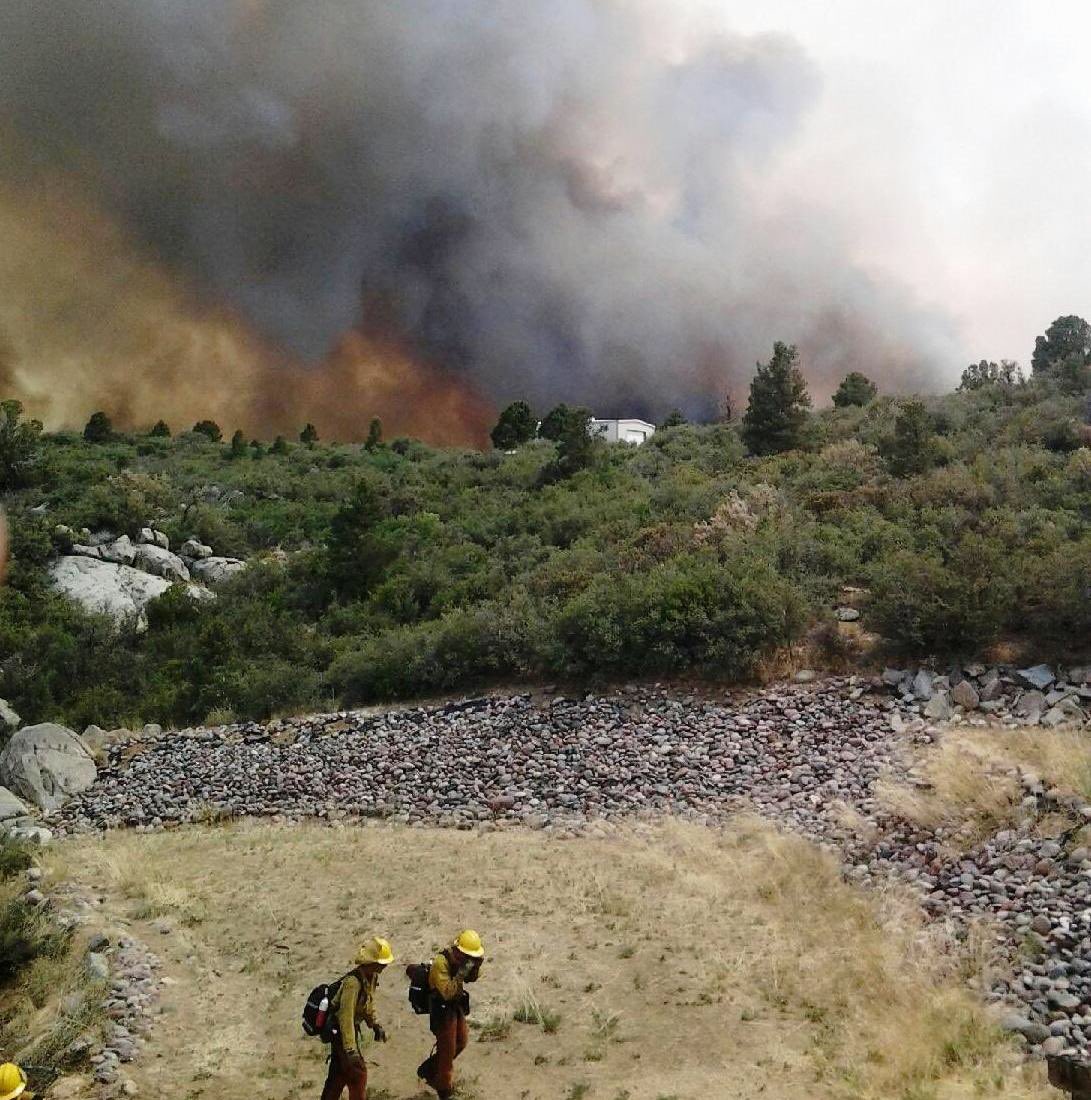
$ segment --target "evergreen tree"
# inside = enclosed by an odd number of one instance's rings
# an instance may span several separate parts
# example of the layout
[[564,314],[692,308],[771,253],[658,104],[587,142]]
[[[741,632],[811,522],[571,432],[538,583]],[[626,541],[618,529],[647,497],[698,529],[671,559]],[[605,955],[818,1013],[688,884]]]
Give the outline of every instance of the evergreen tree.
[[169,438],[171,434],[170,428],[164,420],[160,418],[153,426],[148,433],[150,437],[161,438]]
[[279,455],[285,455],[288,451],[288,445],[284,435],[277,435],[270,449],[272,454]]
[[876,398],[878,391],[876,385],[862,373],[853,371],[849,373],[842,381],[833,396],[833,404],[837,407],[842,408],[852,406],[866,406]]
[[494,448],[503,451],[512,450],[534,438],[537,430],[537,423],[529,405],[523,401],[516,401],[506,407],[501,413],[498,421],[491,433],[491,438]]
[[212,442],[220,442],[222,439],[222,430],[216,422],[210,419],[204,419],[196,423],[192,429],[193,433],[203,435]]
[[23,418],[24,408],[20,401],[11,399],[0,402],[0,474],[0,490],[5,491],[20,489],[32,483],[40,457],[40,439],[43,428],[41,421]]
[[376,417],[370,421],[368,435],[364,446],[367,451],[372,452],[378,449],[382,442],[382,424],[380,418]]
[[554,464],[555,473],[562,477],[567,477],[591,465],[594,459],[596,441],[591,433],[590,428],[592,416],[588,408],[567,408],[562,430],[557,442],[557,457]]
[[318,431],[313,424],[308,422],[302,430],[299,436],[300,442],[311,448],[319,439]]
[[92,414],[83,431],[83,438],[90,443],[105,443],[113,439],[114,433],[111,420],[105,412],[98,411]]
[[555,441],[559,440],[569,422],[570,417],[573,410],[565,403],[560,403],[546,414],[539,428],[539,435],[543,438]]
[[1062,363],[1069,362],[1081,366],[1091,363],[1091,324],[1077,315],[1065,315],[1054,320],[1043,335],[1036,338],[1035,347],[1032,357],[1032,369],[1035,374],[1054,372]]
[[249,445],[254,459],[260,459],[266,454],[266,448],[263,442],[256,438],[251,440]]
[[664,420],[660,426],[661,429],[667,429],[679,426],[689,423],[681,411],[677,409],[673,409]]
[[231,440],[229,453],[231,458],[236,459],[245,457],[247,450],[247,446],[244,434],[241,429],[237,429],[233,434]]
[[1023,384],[1023,377],[1018,364],[1011,360],[1003,360],[999,363],[983,360],[969,366],[963,371],[958,389],[962,391],[972,391],[986,386],[997,385],[1009,387]]
[[932,466],[935,460],[936,452],[933,421],[923,403],[917,399],[903,404],[895,423],[893,439],[886,448],[886,456],[891,473],[898,477],[908,477],[922,473]]
[[751,384],[748,408],[743,418],[743,438],[750,451],[758,455],[769,455],[793,449],[801,444],[811,402],[804,379],[798,367],[798,352],[795,346],[777,341],[769,364],[758,364],[756,374]]
[[332,518],[326,550],[326,575],[333,589],[341,596],[348,599],[364,598],[381,577],[398,551],[391,540],[383,535],[380,526],[386,515],[386,510],[374,486],[366,479],[356,484],[351,500]]

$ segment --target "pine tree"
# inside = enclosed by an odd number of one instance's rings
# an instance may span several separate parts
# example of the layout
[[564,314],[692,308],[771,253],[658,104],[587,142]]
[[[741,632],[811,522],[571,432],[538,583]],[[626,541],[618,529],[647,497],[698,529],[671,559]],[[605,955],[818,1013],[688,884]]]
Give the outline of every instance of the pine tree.
[[596,441],[590,430],[592,415],[588,408],[567,408],[563,427],[557,442],[557,457],[553,465],[557,475],[567,477],[591,465],[594,459]]
[[804,379],[798,368],[798,352],[795,346],[778,341],[774,345],[773,356],[767,365],[758,364],[756,374],[751,384],[748,408],[743,418],[743,439],[752,453],[759,455],[769,455],[793,449],[801,444],[811,402]]
[[534,438],[537,430],[537,424],[530,407],[525,401],[517,401],[508,405],[501,413],[498,421],[490,434],[494,448],[503,451],[512,450]]
[[300,442],[311,448],[319,439],[318,431],[313,424],[308,422],[302,430],[299,436]]
[[936,452],[932,419],[922,402],[916,400],[906,402],[902,407],[895,423],[893,440],[886,449],[886,456],[891,473],[899,477],[907,477],[922,473],[934,463]]
[[149,432],[149,436],[157,438],[168,438],[172,435],[168,425],[162,418],[153,425]]
[[364,446],[367,451],[372,452],[378,449],[382,442],[382,424],[380,418],[376,417],[371,420],[369,427],[368,435]]
[[1044,335],[1036,338],[1035,347],[1032,357],[1032,369],[1035,374],[1054,371],[1062,363],[1068,362],[1082,366],[1091,362],[1091,324],[1077,315],[1060,316],[1050,324]]
[[279,455],[285,455],[288,451],[288,445],[284,435],[277,435],[270,449],[272,454]]
[[366,480],[361,480],[355,487],[351,499],[332,518],[326,549],[326,575],[333,589],[342,596],[351,599],[359,599],[366,595],[381,577],[397,552],[396,547],[382,532],[381,525],[388,512],[374,486]]
[[539,433],[542,438],[554,441],[559,440],[569,422],[572,410],[566,403],[560,403],[546,414],[539,427]]

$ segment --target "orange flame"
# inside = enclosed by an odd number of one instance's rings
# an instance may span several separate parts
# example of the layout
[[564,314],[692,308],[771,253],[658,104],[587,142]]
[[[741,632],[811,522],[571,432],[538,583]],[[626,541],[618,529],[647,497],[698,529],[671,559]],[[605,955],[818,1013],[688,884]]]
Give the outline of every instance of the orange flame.
[[51,428],[82,426],[91,412],[102,409],[122,428],[144,428],[163,417],[176,431],[209,416],[229,432],[237,428],[259,437],[295,432],[312,421],[323,438],[349,442],[365,439],[372,416],[381,418],[386,438],[404,433],[438,445],[484,446],[494,409],[466,380],[414,359],[393,337],[347,332],[322,364],[303,364],[261,337],[229,308],[204,301],[155,260],[141,254],[112,221],[57,182],[31,193],[0,189],[0,364],[0,396],[17,396]]

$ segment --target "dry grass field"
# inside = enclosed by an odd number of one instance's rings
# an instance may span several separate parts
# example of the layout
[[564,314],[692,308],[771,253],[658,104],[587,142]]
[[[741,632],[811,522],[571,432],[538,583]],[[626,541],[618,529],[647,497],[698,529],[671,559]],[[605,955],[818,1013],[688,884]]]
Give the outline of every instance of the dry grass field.
[[[481,834],[380,826],[340,829],[246,824],[192,828],[154,835],[123,833],[65,843],[51,851],[52,873],[95,885],[114,931],[130,930],[150,943],[164,960],[163,1012],[145,1056],[130,1069],[142,1096],[184,1100],[317,1097],[324,1071],[322,1047],[301,1035],[298,1016],[307,989],[342,972],[357,940],[376,932],[392,939],[399,964],[425,957],[463,924],[482,931],[489,959],[475,995],[472,1043],[460,1062],[462,1097],[489,1100],[717,1100],[727,1097],[937,1100],[990,1096],[1027,1100],[1050,1096],[1040,1067],[1025,1067],[964,984],[980,961],[937,928],[924,928],[913,905],[895,893],[865,895],[841,881],[836,865],[814,847],[747,818],[721,831],[670,823],[572,842],[524,831]],[[369,1048],[372,1100],[423,1098],[412,1071],[431,1046],[426,1023],[408,1010],[404,973],[398,964],[382,980],[378,1005],[391,1042]]]
[[[993,832],[1015,823],[1022,815],[1020,804],[1024,795],[1019,776],[1030,773],[1040,779],[1044,787],[1091,800],[1091,739],[1081,732],[1068,729],[1029,729],[1007,730],[952,727],[938,743],[922,748],[917,770],[929,785],[923,790],[883,781],[877,786],[881,802],[901,816],[932,828],[944,827],[952,850],[967,849]],[[1052,823],[1044,821],[1041,825],[1048,834]]]

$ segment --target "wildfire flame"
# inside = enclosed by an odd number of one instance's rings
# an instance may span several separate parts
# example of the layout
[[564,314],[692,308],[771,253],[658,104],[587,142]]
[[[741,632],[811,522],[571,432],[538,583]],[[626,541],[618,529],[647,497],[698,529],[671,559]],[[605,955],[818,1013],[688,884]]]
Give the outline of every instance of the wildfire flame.
[[296,433],[307,420],[315,424],[323,438],[357,442],[366,437],[371,418],[380,417],[387,437],[404,433],[440,445],[483,446],[495,410],[466,380],[417,360],[391,335],[354,330],[344,333],[322,363],[303,363],[266,341],[229,307],[203,300],[170,269],[139,250],[109,218],[60,182],[30,193],[10,188],[0,190],[0,303],[0,393],[18,398],[50,428],[81,426],[92,411],[103,409],[121,428],[145,428],[162,417],[177,431],[209,416],[229,432],[239,427],[249,436]]

